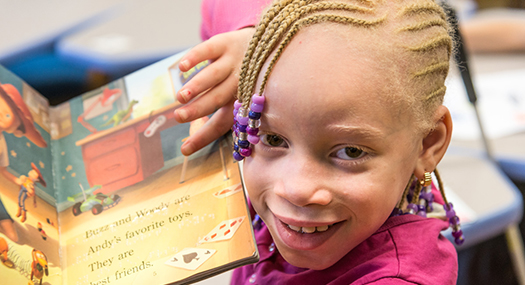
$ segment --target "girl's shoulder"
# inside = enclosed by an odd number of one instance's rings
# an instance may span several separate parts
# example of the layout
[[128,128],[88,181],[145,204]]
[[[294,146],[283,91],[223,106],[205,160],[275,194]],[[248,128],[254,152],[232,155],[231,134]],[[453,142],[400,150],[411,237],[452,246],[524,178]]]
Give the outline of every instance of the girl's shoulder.
[[361,284],[366,284],[386,278],[397,278],[418,284],[455,284],[457,279],[457,271],[458,267],[456,250],[450,241],[439,233],[448,228],[448,222],[434,218],[423,218],[416,215],[403,215],[389,218],[379,230],[351,252],[355,255],[365,259],[370,266],[377,268],[361,276],[365,282],[357,282]]

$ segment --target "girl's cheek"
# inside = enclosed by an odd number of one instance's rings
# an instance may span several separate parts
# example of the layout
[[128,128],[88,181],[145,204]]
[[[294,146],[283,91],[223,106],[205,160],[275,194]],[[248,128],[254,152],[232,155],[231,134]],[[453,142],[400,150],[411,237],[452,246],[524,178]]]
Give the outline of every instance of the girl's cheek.
[[251,199],[255,199],[265,191],[271,188],[272,181],[277,178],[273,172],[272,174],[272,167],[260,159],[254,158],[245,159],[243,166],[244,178],[247,190]]

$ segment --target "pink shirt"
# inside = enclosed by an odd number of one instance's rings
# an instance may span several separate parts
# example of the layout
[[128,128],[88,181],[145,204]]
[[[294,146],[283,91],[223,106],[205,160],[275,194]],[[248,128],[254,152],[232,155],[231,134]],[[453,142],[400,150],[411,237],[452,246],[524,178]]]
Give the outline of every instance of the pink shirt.
[[201,24],[201,39],[206,40],[217,34],[237,30],[246,27],[255,26],[259,19],[264,7],[269,4],[272,0],[203,0],[201,8],[202,23]]
[[324,270],[313,270],[295,267],[286,262],[279,253],[268,230],[265,226],[255,232],[260,258],[258,263],[242,267],[234,270],[231,284],[381,284],[456,284],[458,265],[455,247],[439,233],[448,227],[448,222],[432,218],[423,218],[416,215],[404,215],[396,217],[389,218],[378,231],[356,247],[334,265]]

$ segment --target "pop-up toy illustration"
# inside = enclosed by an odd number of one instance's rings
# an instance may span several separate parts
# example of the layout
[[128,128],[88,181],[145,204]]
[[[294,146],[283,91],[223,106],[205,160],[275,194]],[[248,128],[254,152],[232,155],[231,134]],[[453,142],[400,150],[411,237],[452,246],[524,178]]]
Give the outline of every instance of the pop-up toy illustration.
[[[84,190],[83,186],[79,183],[82,192],[79,193],[73,196],[68,197],[68,201],[75,202],[74,206],[72,208],[73,215],[77,216],[84,212],[91,210],[94,215],[98,215],[105,209],[112,208],[120,202],[121,198],[119,195],[107,195],[100,192],[93,194],[98,189],[103,188],[99,185],[95,185],[94,187]],[[83,200],[77,203],[76,200],[81,197]]]
[[14,263],[8,259],[8,246],[7,242],[4,238],[0,237],[0,260],[5,266],[9,268],[13,268],[14,267]]
[[102,127],[107,126],[113,124],[113,128],[114,127],[126,121],[130,118],[133,111],[133,106],[139,103],[138,102],[137,100],[132,100],[129,104],[127,109],[118,111],[118,112],[113,115],[106,123],[102,125]]
[[41,235],[41,236],[43,240],[47,240],[47,235],[43,229],[42,225],[39,221],[37,224],[37,229]]
[[43,187],[47,186],[45,181],[40,171],[34,163],[31,163],[32,170],[28,171],[28,176],[22,175],[19,177],[20,185],[20,190],[18,200],[18,209],[16,217],[22,217],[20,221],[25,222],[27,218],[26,214],[27,210],[25,207],[25,202],[28,197],[33,197],[34,202],[34,206],[36,209],[37,203],[35,189],[35,183],[40,183]]
[[89,123],[85,121],[85,117],[89,115],[98,105],[107,106],[112,104],[122,95],[122,91],[119,89],[113,89],[105,88],[102,93],[102,95],[87,108],[76,120],[91,132],[95,133],[99,131]]
[[[39,250],[33,249],[32,254],[32,258],[33,260],[31,264],[31,275],[30,280],[32,281],[34,277],[35,278],[39,280],[40,280],[40,285],[42,284],[44,273],[47,277],[49,275],[47,258],[43,252]],[[31,282],[28,284],[32,284],[32,282]]]

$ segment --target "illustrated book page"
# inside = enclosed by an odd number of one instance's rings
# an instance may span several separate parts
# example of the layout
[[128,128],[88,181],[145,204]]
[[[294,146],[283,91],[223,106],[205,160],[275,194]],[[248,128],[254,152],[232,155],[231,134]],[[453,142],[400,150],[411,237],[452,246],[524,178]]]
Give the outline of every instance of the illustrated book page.
[[[223,137],[188,158],[180,154],[180,145],[206,122],[207,116],[186,124],[178,124],[174,119],[174,112],[180,105],[175,98],[176,91],[199,70],[206,67],[204,62],[185,74],[177,69],[180,53],[118,80],[53,107],[42,103],[48,115],[33,115],[33,124],[47,143],[43,146],[34,146],[25,136],[9,138],[7,149],[18,151],[17,147],[28,140],[31,150],[20,151],[29,154],[22,164],[36,165],[47,184],[47,188],[35,181],[37,208],[28,208],[25,222],[15,219],[18,208],[19,185],[13,182],[4,190],[0,186],[0,197],[4,200],[18,239],[10,239],[6,232],[0,231],[0,247],[3,238],[6,244],[6,260],[13,265],[0,267],[0,272],[16,283],[31,281],[52,284],[158,284],[192,282],[257,260],[258,256],[246,200],[237,163],[232,160],[229,138]],[[18,167],[11,160],[7,169],[17,177],[34,169]],[[40,150],[42,154],[33,153],[34,149]],[[44,230],[48,238],[42,238]]]

